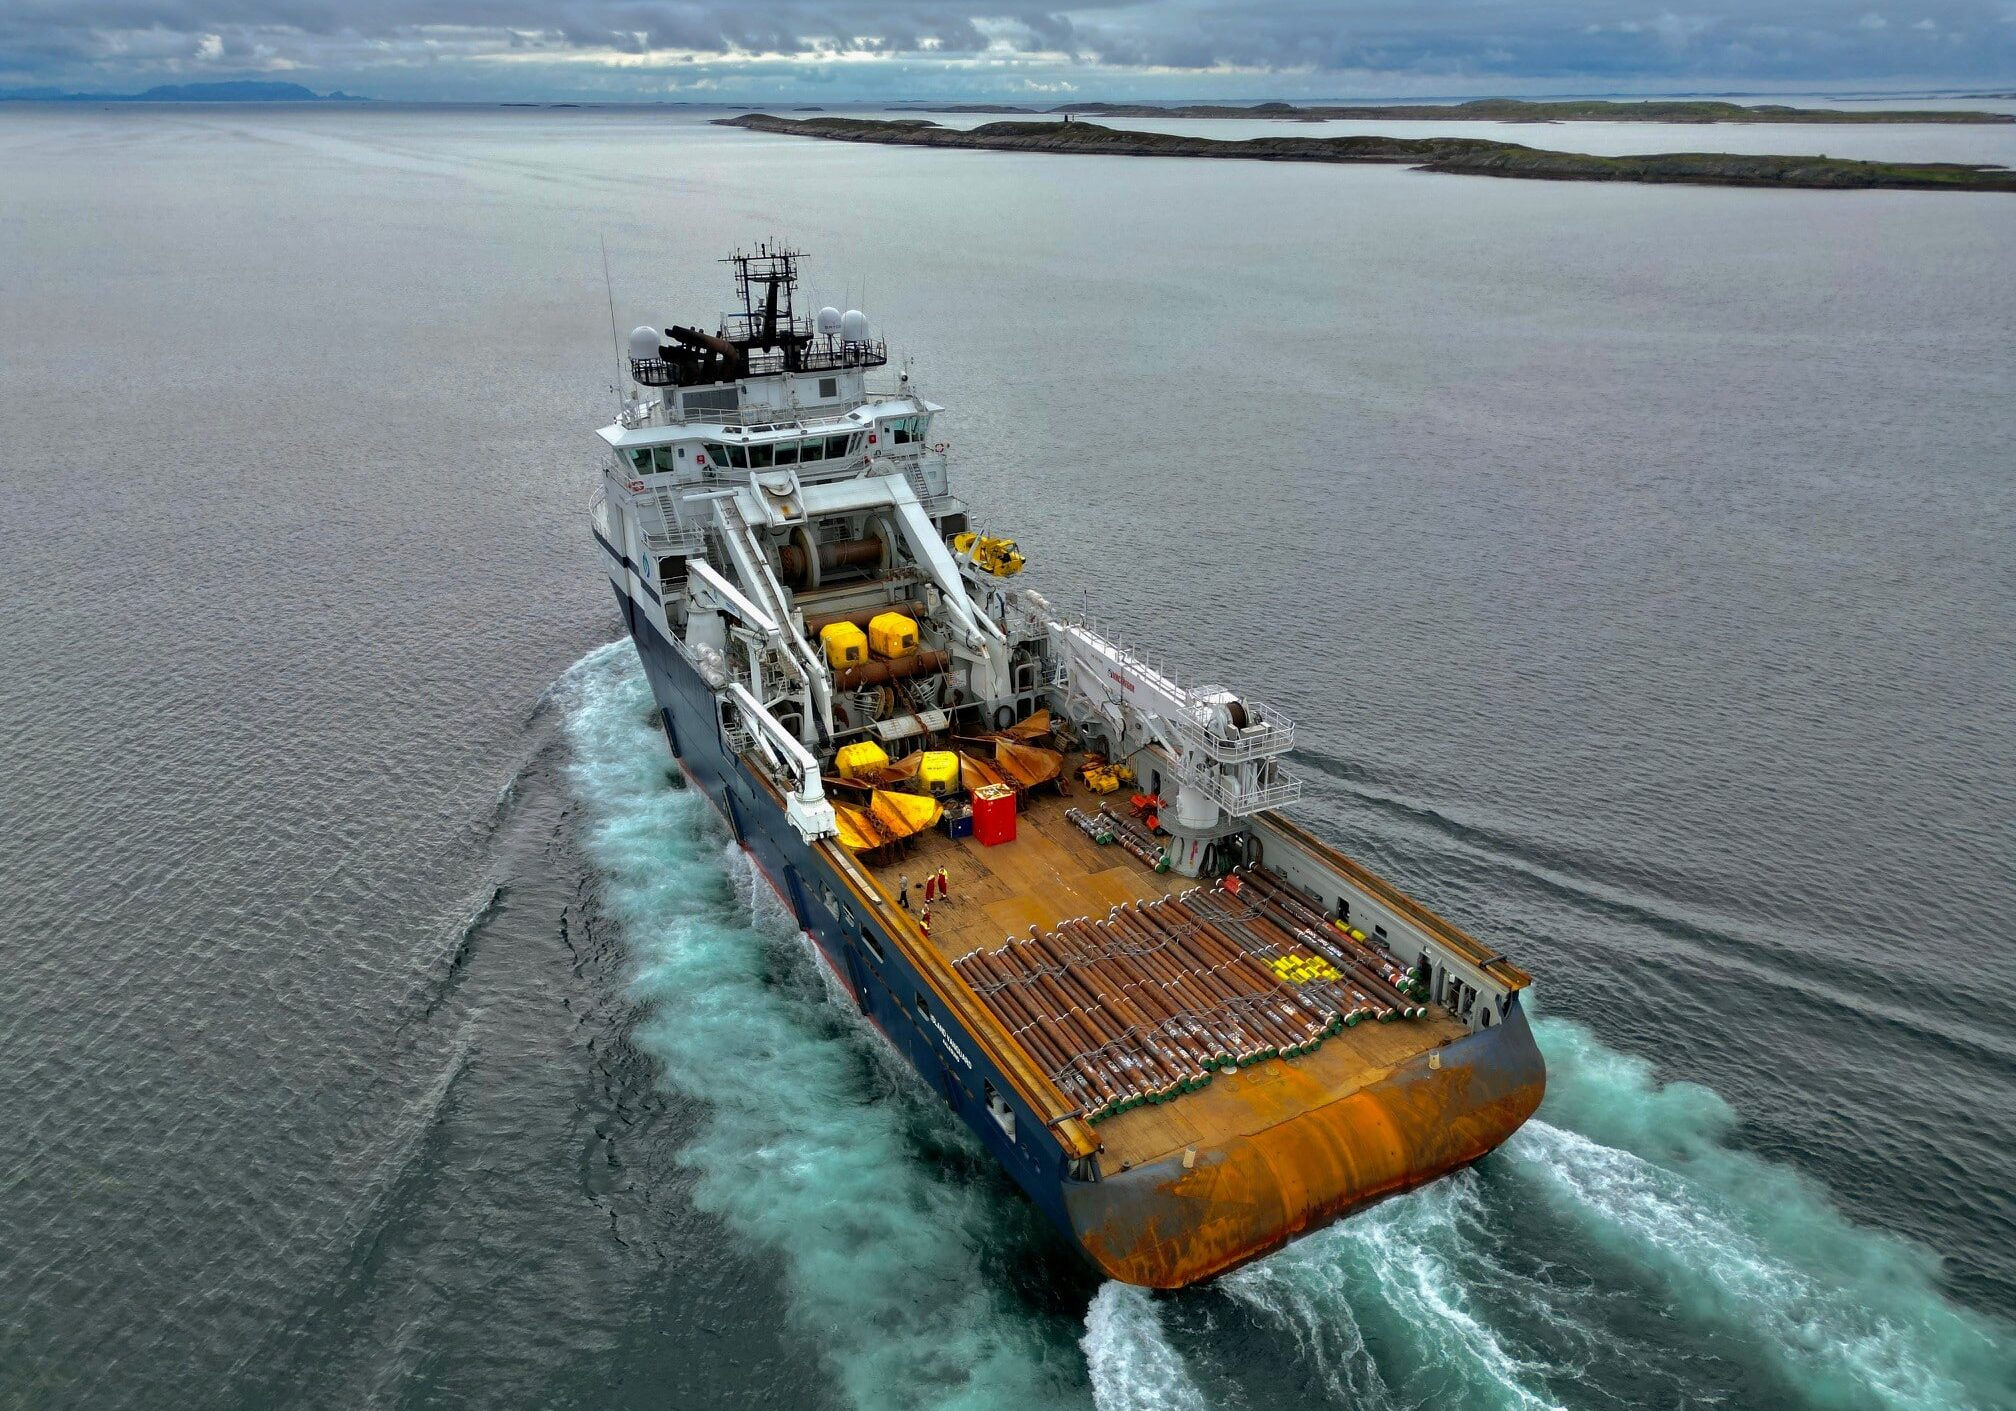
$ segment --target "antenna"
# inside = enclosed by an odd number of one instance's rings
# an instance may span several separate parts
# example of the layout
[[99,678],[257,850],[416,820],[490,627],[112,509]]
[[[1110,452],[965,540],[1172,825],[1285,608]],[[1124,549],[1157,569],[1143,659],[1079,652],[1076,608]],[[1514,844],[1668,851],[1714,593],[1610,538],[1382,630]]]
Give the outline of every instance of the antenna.
[[605,237],[598,232],[598,242],[600,246],[612,339],[612,348],[615,354],[617,377],[612,386],[612,393],[616,400],[619,419],[622,413],[622,384],[624,376],[622,346],[618,333],[613,302],[613,285],[610,278]]

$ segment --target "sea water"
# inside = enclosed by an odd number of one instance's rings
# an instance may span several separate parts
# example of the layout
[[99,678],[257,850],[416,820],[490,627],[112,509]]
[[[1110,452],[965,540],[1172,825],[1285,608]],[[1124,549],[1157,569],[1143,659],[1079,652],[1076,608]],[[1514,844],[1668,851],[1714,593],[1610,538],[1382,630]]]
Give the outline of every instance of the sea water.
[[[1344,169],[893,151],[759,137],[656,112],[62,108],[0,111],[0,549],[5,555],[4,967],[0,1377],[10,1398],[38,1405],[1570,1406],[2001,1406],[2011,1394],[2016,1048],[2008,1034],[2012,754],[2011,209],[2006,197],[1579,187]],[[1204,1288],[1164,1297],[1099,1282],[848,1008],[667,755],[582,523],[615,372],[597,244],[607,240],[619,323],[707,320],[727,300],[718,255],[765,234],[808,247],[808,301],[866,308],[941,402],[960,486],[983,525],[1018,536],[1053,599],[1086,598],[1171,662],[1273,698],[1299,719],[1305,819],[1531,969],[1550,1098],[1501,1153]]]

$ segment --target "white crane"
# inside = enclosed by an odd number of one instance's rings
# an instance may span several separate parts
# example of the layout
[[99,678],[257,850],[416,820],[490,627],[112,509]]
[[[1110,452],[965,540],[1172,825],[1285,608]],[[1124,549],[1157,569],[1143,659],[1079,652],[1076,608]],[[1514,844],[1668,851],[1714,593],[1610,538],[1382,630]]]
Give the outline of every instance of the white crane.
[[1093,710],[1110,728],[1118,755],[1156,745],[1166,757],[1176,783],[1160,819],[1173,836],[1169,851],[1171,867],[1182,875],[1197,876],[1207,844],[1233,828],[1226,823],[1295,801],[1302,785],[1279,766],[1279,757],[1293,747],[1294,723],[1279,710],[1215,685],[1190,690],[1085,625],[1043,616],[1051,647],[1069,697]]

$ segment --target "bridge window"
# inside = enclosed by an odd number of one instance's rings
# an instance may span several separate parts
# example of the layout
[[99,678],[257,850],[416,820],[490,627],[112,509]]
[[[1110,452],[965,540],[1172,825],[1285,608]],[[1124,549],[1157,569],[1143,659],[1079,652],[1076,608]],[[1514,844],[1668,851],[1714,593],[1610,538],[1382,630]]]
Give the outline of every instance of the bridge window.
[[825,437],[825,454],[828,459],[842,459],[848,455],[851,436],[844,434]]
[[798,459],[798,442],[782,442],[776,444],[774,448],[774,461],[778,466],[796,464]]
[[772,466],[772,446],[767,443],[756,443],[747,446],[748,464],[750,469],[766,469]]
[[884,423],[893,443],[899,445],[920,443],[925,440],[931,417],[926,415],[903,418],[896,418]]
[[837,378],[827,377],[821,377],[818,384],[818,395],[823,400],[829,400],[836,399],[838,395],[837,386]]
[[825,442],[823,438],[813,438],[799,443],[798,455],[801,463],[815,461],[823,459]]

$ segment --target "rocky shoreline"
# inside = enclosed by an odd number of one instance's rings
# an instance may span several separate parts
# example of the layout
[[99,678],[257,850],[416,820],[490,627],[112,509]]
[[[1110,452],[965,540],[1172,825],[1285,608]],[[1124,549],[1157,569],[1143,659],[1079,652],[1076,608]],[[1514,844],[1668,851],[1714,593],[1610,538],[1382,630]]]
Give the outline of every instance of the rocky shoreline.
[[995,122],[967,130],[944,128],[926,119],[877,120],[830,117],[792,119],[753,113],[714,122],[768,133],[867,143],[1067,154],[1315,162],[1408,164],[1423,171],[1527,179],[1819,189],[1882,189],[2016,192],[2016,169],[1972,164],[1868,162],[1809,155],[1757,155],[1722,153],[1672,153],[1610,157],[1532,148],[1517,144],[1470,138],[1401,138],[1377,136],[1277,137],[1231,140],[1110,128],[1089,122]]

